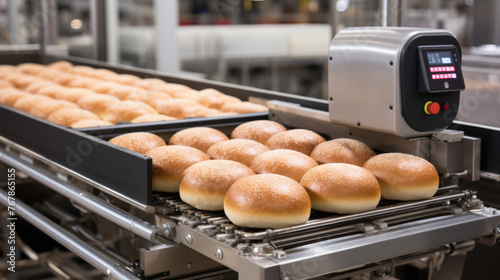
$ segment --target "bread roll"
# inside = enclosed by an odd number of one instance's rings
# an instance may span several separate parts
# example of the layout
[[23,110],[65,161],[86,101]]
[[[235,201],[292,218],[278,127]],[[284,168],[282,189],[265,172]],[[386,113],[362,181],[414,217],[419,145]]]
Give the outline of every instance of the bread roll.
[[95,84],[100,82],[100,80],[94,78],[86,77],[80,77],[76,78],[68,84],[69,87],[78,88],[84,88],[89,89]]
[[117,75],[117,73],[107,69],[95,69],[89,73],[89,76],[93,78],[100,79],[104,79],[113,76]]
[[301,184],[305,187],[311,199],[312,208],[317,210],[342,214],[356,213],[375,209],[380,200],[381,192],[378,182],[374,175],[369,171],[361,167],[349,164],[339,163],[329,163],[313,168],[307,172],[301,180]]
[[387,153],[374,156],[367,161],[363,167],[372,172],[378,180],[381,188],[383,198],[390,200],[400,200],[404,201],[417,200],[431,198],[437,191],[439,184],[439,176],[434,166],[426,160],[419,157],[407,154],[397,153]]
[[184,99],[173,99],[169,100],[163,101],[157,105],[157,107],[158,113],[170,116],[177,118],[183,118],[184,116],[183,112],[184,108],[191,106],[197,106],[201,105],[197,102],[192,100]]
[[133,123],[139,123],[154,122],[165,121],[176,120],[176,118],[160,114],[146,114],[148,115],[143,115],[135,118],[130,122]]
[[109,126],[113,125],[112,123],[102,120],[83,120],[74,123],[70,126],[73,128],[81,128],[94,127]]
[[77,104],[79,100],[80,99],[87,96],[93,95],[97,94],[94,91],[82,88],[66,88],[64,89],[59,91],[55,94],[55,98],[59,100],[65,100]]
[[97,115],[102,116],[102,113],[109,107],[121,101],[118,98],[110,95],[102,94],[93,94],[91,95],[87,95],[79,99],[77,103],[81,108],[91,111]]
[[69,69],[69,72],[80,75],[86,76],[90,76],[90,72],[91,74],[94,70],[92,67],[83,65],[76,65]]
[[26,91],[34,94],[35,93],[42,88],[50,86],[54,86],[57,85],[57,84],[51,81],[44,80],[40,80],[40,81],[35,82],[26,87],[25,90]]
[[215,129],[206,127],[195,127],[182,130],[177,132],[170,138],[169,143],[171,145],[176,145],[187,146],[195,148],[205,153],[212,145],[219,142],[228,140],[228,137],[223,133]]
[[329,163],[346,163],[356,165],[362,167],[367,160],[375,155],[375,152],[365,144],[357,140],[344,138],[340,138],[318,144],[311,153],[311,157],[320,164]]
[[44,96],[36,95],[29,95],[19,99],[14,103],[13,107],[19,110],[26,112],[28,112],[39,103],[44,101],[53,100],[52,98]]
[[146,90],[157,90],[161,87],[167,85],[167,82],[164,81],[159,79],[153,78],[148,78],[137,81],[134,85],[140,87]]
[[244,177],[237,181],[229,188],[224,199],[224,211],[226,215],[234,224],[245,227],[264,228],[281,228],[288,227],[304,223],[309,219],[311,206],[311,201],[306,191],[300,184],[289,178],[279,175],[269,174]]
[[313,149],[319,144],[326,141],[323,137],[316,133],[312,131],[304,129],[295,129],[282,132],[278,133],[270,137],[266,144],[270,149],[289,149],[297,151],[305,154],[310,155]]
[[45,70],[46,68],[46,66],[34,63],[21,63],[23,64],[19,64],[16,68],[18,68],[16,69],[24,73],[32,75],[36,75]]
[[20,99],[24,97],[32,95],[27,92],[15,89],[16,88],[4,88],[0,90],[0,103],[4,104],[11,107]]
[[198,106],[190,106],[183,108],[182,113],[183,118],[196,117],[204,117],[222,115],[220,114],[224,113],[218,110],[209,108],[201,105],[196,105]]
[[47,120],[64,126],[70,126],[74,123],[78,121],[85,120],[101,120],[98,116],[91,112],[86,110],[73,108],[63,108],[55,111],[48,115]]
[[163,92],[173,97],[177,98],[181,98],[182,96],[178,95],[180,94],[188,91],[192,91],[192,89],[184,85],[172,83],[168,83],[168,84],[157,87],[154,89]]
[[276,122],[267,120],[258,120],[241,124],[234,129],[231,135],[231,139],[249,139],[254,140],[263,144],[267,144],[266,143],[270,137],[277,133],[286,131],[286,128],[282,125]]
[[35,116],[45,119],[53,112],[64,108],[73,108],[80,109],[77,105],[73,103],[68,101],[60,100],[49,99],[47,100],[41,101],[34,105],[28,112],[29,113]]
[[59,73],[53,77],[53,81],[54,81],[58,83],[63,86],[67,86],[76,79],[78,78],[78,76],[74,74],[72,74],[60,72],[61,73]]
[[128,74],[118,74],[116,75],[111,75],[103,77],[103,79],[108,81],[115,82],[120,84],[129,85],[133,85],[140,80],[140,78],[136,76]]
[[49,97],[56,98],[56,94],[57,95],[63,94],[60,92],[62,92],[67,88],[57,85],[53,85],[55,86],[47,86],[39,88],[36,92],[37,95],[44,95]]
[[97,93],[105,94],[109,94],[109,93],[112,89],[116,87],[120,87],[121,85],[117,83],[111,82],[100,82],[91,86],[90,89],[96,92]]
[[128,85],[117,85],[119,86],[115,86],[111,87],[107,93],[116,97],[122,100],[126,100],[130,94],[146,94],[146,91],[140,88]]
[[240,163],[228,160],[209,160],[197,163],[191,166],[184,171],[180,184],[179,190],[180,198],[185,202],[200,210],[204,210],[215,211],[224,209],[224,196],[231,185],[239,179],[251,175],[255,175],[251,169]]
[[117,136],[108,141],[111,143],[122,147],[139,153],[144,154],[150,150],[159,147],[166,146],[165,141],[160,137],[154,134],[146,132],[132,132],[134,133],[129,133]]
[[249,102],[225,102],[220,108],[221,111],[226,112],[233,112],[241,114],[248,113],[268,112],[268,107],[262,105],[256,104]]
[[230,140],[219,142],[211,146],[206,152],[208,156],[212,159],[223,159],[235,161],[243,164],[249,166],[253,159],[258,155],[265,152],[269,151],[269,148],[262,144],[258,142],[252,140],[246,139],[233,139]]
[[241,102],[241,100],[235,97],[229,96],[222,93],[217,90],[209,88],[208,89],[204,89],[200,91],[195,94],[193,94],[191,98],[196,101],[207,107],[215,109],[220,109],[224,103],[229,102]]
[[145,91],[141,90],[139,91],[135,91],[127,96],[128,101],[129,100],[134,100],[141,101],[151,106],[156,109],[157,109],[158,105],[159,104],[163,101],[169,100],[173,99],[169,95],[162,92],[156,91]]
[[128,100],[115,103],[102,112],[102,119],[113,123],[124,122],[129,122],[135,118],[142,115],[151,114],[156,114],[157,112],[151,106],[139,101],[135,101]]
[[73,69],[73,64],[69,62],[65,61],[59,61],[52,63],[47,66],[50,68],[52,68],[63,71],[69,71],[72,67]]
[[153,159],[153,191],[170,192],[179,192],[179,185],[182,173],[189,167],[194,164],[202,161],[209,160],[208,156],[199,150],[194,148],[182,146],[165,146],[152,149],[145,154]]
[[249,166],[256,174],[279,174],[290,178],[300,183],[300,181],[306,172],[318,165],[312,158],[296,151],[284,149],[279,149],[262,153],[256,156]]
[[8,80],[11,83],[17,88],[20,89],[24,89],[31,84],[36,82],[40,81],[40,78],[35,76],[28,75],[22,74],[21,74],[14,75],[15,78]]

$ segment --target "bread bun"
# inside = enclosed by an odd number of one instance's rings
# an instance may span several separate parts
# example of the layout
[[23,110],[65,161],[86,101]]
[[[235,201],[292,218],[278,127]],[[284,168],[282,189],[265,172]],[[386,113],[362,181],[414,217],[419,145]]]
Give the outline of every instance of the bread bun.
[[112,123],[102,120],[83,120],[74,123],[70,126],[73,128],[81,128],[94,127],[109,126],[113,125]]
[[75,103],[75,104],[78,103],[78,100],[86,96],[94,95],[96,94],[94,91],[82,88],[66,88],[63,90],[59,91],[55,94],[55,98],[59,100],[64,100]]
[[101,120],[98,116],[91,112],[86,110],[73,108],[63,108],[55,111],[48,115],[47,120],[64,126],[70,126],[74,123],[78,121],[85,120]]
[[256,156],[249,166],[256,174],[279,174],[290,178],[300,183],[300,181],[306,172],[318,165],[312,158],[296,151],[284,149],[279,149],[262,153]]
[[194,164],[202,161],[209,160],[208,156],[199,150],[194,148],[182,146],[165,146],[152,149],[145,154],[153,159],[153,191],[170,192],[179,192],[179,185],[182,173],[189,167]]
[[45,101],[49,100],[53,100],[52,98],[44,96],[34,95],[28,95],[30,96],[26,96],[19,99],[14,103],[13,107],[19,110],[26,112],[28,112],[35,106],[39,103]]
[[212,145],[219,142],[228,140],[228,137],[223,133],[215,129],[206,127],[193,127],[195,128],[190,128],[179,131],[172,136],[169,141],[169,145],[176,145],[187,146],[195,148],[205,153]]
[[135,91],[127,96],[128,101],[129,100],[134,100],[141,101],[151,106],[156,109],[157,109],[157,105],[164,101],[172,99],[168,94],[162,92],[156,91],[145,91],[139,90],[141,91]]
[[306,173],[300,182],[304,186],[311,198],[312,208],[317,210],[342,214],[356,213],[375,209],[380,200],[381,194],[379,183],[373,174],[369,171],[361,167],[349,164],[341,163],[329,163],[313,168]]
[[180,98],[183,96],[179,95],[185,92],[192,91],[192,89],[184,85],[172,83],[167,83],[167,84],[157,87],[154,89],[165,93],[171,96],[176,98]]
[[318,144],[311,153],[311,157],[320,164],[329,163],[346,163],[356,165],[362,167],[365,162],[372,157],[375,156],[375,152],[364,143],[353,139],[344,138],[340,138]]
[[211,108],[216,109],[220,109],[224,103],[229,102],[241,102],[241,100],[235,97],[229,96],[222,93],[217,90],[209,88],[208,89],[204,89],[192,95],[192,99],[195,100],[205,106]]
[[107,93],[108,94],[112,95],[122,100],[126,100],[130,94],[146,94],[146,91],[140,88],[134,86],[126,85],[118,85],[118,86],[111,87]]
[[4,104],[11,107],[20,99],[24,97],[32,95],[27,92],[23,91],[13,88],[4,88],[0,90],[0,103]]
[[45,80],[41,80],[33,83],[26,87],[25,90],[26,91],[34,94],[35,93],[42,88],[49,86],[52,86],[57,85],[54,82]]
[[234,129],[231,135],[231,139],[249,139],[254,140],[263,144],[267,144],[266,143],[270,137],[277,133],[286,131],[286,128],[282,125],[276,122],[267,120],[258,120],[241,124]]
[[47,100],[41,101],[34,105],[28,112],[29,113],[37,117],[39,117],[45,119],[53,112],[64,108],[74,108],[79,109],[79,107],[75,104],[71,102],[60,100],[49,99]]
[[437,191],[439,184],[439,176],[434,166],[426,160],[419,157],[407,154],[397,153],[387,153],[374,156],[365,163],[363,167],[372,172],[378,180],[381,188],[383,198],[390,200],[400,200],[404,201],[417,200],[431,198]]
[[66,88],[58,85],[55,85],[51,86],[47,86],[39,88],[36,92],[37,95],[44,95],[49,97],[56,98],[56,95],[60,95]]
[[131,121],[131,123],[139,123],[154,122],[165,121],[176,120],[176,118],[160,114],[148,114],[146,115],[138,116]]
[[304,129],[295,129],[282,132],[278,133],[270,137],[266,144],[270,149],[289,149],[297,151],[307,155],[310,155],[314,148],[319,144],[326,141],[323,137],[316,133],[312,131]]
[[163,101],[157,105],[157,107],[158,113],[170,116],[177,118],[183,118],[184,116],[183,112],[186,107],[193,106],[197,106],[201,105],[197,102],[192,100],[184,99],[173,99],[169,100]]
[[97,83],[102,82],[99,80],[94,78],[88,77],[79,77],[77,78],[76,78],[68,84],[69,87],[78,88],[84,88],[89,89],[94,85]]
[[40,81],[40,79],[39,77],[23,74],[16,73],[16,74],[12,76],[15,78],[8,80],[10,79],[6,80],[13,84],[16,88],[23,89],[24,89],[31,84],[35,82]]
[[63,72],[59,72],[54,76],[52,80],[58,83],[63,86],[67,86],[76,79],[78,78],[78,76],[74,74],[65,73]]
[[46,66],[34,63],[23,63],[16,66],[17,70],[27,74],[34,75],[36,75],[45,70]]
[[248,113],[268,112],[268,107],[262,105],[256,104],[249,102],[225,102],[220,108],[221,111],[226,112],[233,112],[241,114]]
[[111,82],[100,82],[91,86],[90,89],[96,92],[97,93],[105,94],[109,94],[109,93],[112,89],[116,87],[120,87],[121,85],[117,83]]
[[117,136],[108,141],[111,143],[122,147],[139,153],[144,154],[148,151],[154,148],[161,147],[166,145],[165,141],[160,137],[154,134],[146,132],[132,132],[134,133],[129,133]]
[[65,61],[58,61],[53,63],[52,63],[48,65],[49,68],[53,68],[59,70],[65,71],[69,71],[72,67],[73,69],[73,64],[69,62]]
[[105,80],[115,82],[120,84],[129,85],[133,85],[140,80],[142,80],[138,77],[133,75],[127,74],[119,74],[115,75],[110,75],[102,78]]
[[161,87],[167,85],[167,82],[164,81],[156,78],[145,78],[147,79],[142,79],[138,81],[134,84],[135,86],[140,87],[146,90],[157,90]]
[[204,117],[222,115],[220,114],[224,113],[218,110],[209,108],[201,105],[196,105],[198,106],[190,106],[183,108],[182,113],[183,118],[196,117]]
[[89,110],[98,115],[101,116],[104,111],[109,107],[115,104],[120,102],[120,99],[110,95],[102,94],[94,94],[90,95],[87,95],[79,99],[78,100],[77,104],[83,109]]
[[69,72],[80,75],[86,76],[90,76],[90,72],[91,74],[94,70],[92,67],[84,65],[76,65],[69,69]]
[[156,114],[157,112],[151,106],[139,101],[135,101],[128,100],[115,103],[102,112],[102,119],[113,123],[124,122],[129,122],[135,118],[142,115],[151,114]]
[[185,202],[200,210],[204,210],[215,211],[224,209],[224,196],[231,185],[239,179],[251,175],[255,175],[251,169],[240,163],[228,160],[209,160],[197,163],[191,166],[184,171],[180,184],[179,189],[180,198]]
[[226,215],[234,224],[245,227],[264,228],[283,228],[305,223],[309,219],[311,206],[311,201],[306,191],[300,184],[289,178],[279,175],[269,174],[244,177],[237,181],[229,188],[224,199],[224,211]]
[[214,144],[206,152],[208,156],[212,159],[223,159],[235,161],[243,164],[249,166],[253,159],[258,155],[265,152],[269,151],[269,148],[262,144],[258,142],[252,140],[246,139],[234,139],[230,140],[224,141]]
[[107,69],[94,69],[93,71],[89,73],[89,76],[93,78],[101,79],[105,79],[109,77],[117,75],[117,73]]

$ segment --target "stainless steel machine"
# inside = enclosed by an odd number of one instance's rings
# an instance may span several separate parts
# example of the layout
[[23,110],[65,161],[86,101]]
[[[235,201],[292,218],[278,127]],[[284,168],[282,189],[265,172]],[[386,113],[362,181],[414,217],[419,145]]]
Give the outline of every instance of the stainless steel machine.
[[[446,112],[456,113],[459,91],[464,88],[460,70],[460,48],[453,36],[444,31],[396,28],[386,29],[346,29],[333,40],[329,60],[330,100],[320,100],[214,82],[179,78],[128,67],[115,67],[93,61],[70,59],[73,63],[109,69],[142,77],[156,77],[169,82],[183,83],[195,89],[211,87],[240,98],[265,103],[270,107],[270,113],[182,120],[164,123],[118,125],[108,128],[68,129],[44,121],[10,108],[0,105],[0,160],[3,164],[2,175],[12,168],[16,170],[16,194],[9,193],[7,177],[0,193],[3,224],[8,221],[8,207],[14,207],[19,228],[15,231],[16,244],[14,250],[17,271],[31,271],[40,265],[52,274],[75,279],[418,279],[459,279],[466,254],[479,242],[493,246],[500,239],[500,212],[478,197],[473,187],[484,167],[495,173],[495,164],[481,165],[481,155],[490,152],[479,145],[492,139],[470,136],[468,125],[454,123],[452,118],[444,118]],[[117,148],[105,141],[111,137],[131,131],[150,131],[166,139],[180,129],[196,126],[215,127],[228,134],[237,124],[258,119],[275,120],[291,128],[308,128],[331,138],[350,137],[364,141],[379,152],[396,151],[411,153],[430,159],[436,166],[442,178],[438,193],[432,199],[409,202],[382,201],[376,210],[350,215],[338,215],[314,211],[306,224],[288,228],[263,230],[239,227],[231,223],[222,212],[199,211],[186,204],[175,194],[154,193],[151,189],[151,158]],[[13,64],[30,61],[48,63],[61,58],[41,55],[34,51],[11,54],[5,60]],[[56,249],[34,250],[42,236],[47,243],[53,242]],[[0,268],[6,277],[14,277],[8,269],[10,264],[4,261]],[[11,253],[5,233],[2,242],[7,254]],[[494,138],[500,135],[499,131],[488,131]],[[420,127],[411,121],[415,118],[425,126]],[[450,125],[464,130],[444,130]],[[36,138],[42,132],[47,138]]]

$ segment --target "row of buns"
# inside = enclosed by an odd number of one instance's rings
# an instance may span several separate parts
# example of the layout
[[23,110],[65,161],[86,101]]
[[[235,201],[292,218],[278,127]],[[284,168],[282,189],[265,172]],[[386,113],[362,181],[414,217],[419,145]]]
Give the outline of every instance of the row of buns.
[[180,84],[168,83],[162,80],[154,78],[148,78],[142,79],[136,76],[127,74],[119,74],[106,69],[95,69],[89,66],[75,65],[65,61],[58,61],[47,66],[33,63],[26,63],[16,66],[0,65],[0,103],[4,104],[59,124],[72,127],[99,126],[111,125],[122,122],[130,122],[134,123],[172,120],[193,117],[221,116],[243,113],[266,112],[268,107],[248,102],[244,102],[237,98],[222,93],[214,89],[195,90]]
[[[432,197],[438,189],[439,178],[435,169],[428,161],[415,156],[397,153],[377,154],[362,142],[351,139],[336,139],[328,141],[312,131],[300,129],[288,130],[277,122],[263,120],[245,123],[235,128],[231,134],[231,139],[216,129],[204,127],[189,128],[175,133],[169,140],[168,144],[160,137],[151,133],[139,132],[121,135],[109,140],[114,144],[147,155],[153,159],[153,190],[163,192],[179,192],[181,199],[196,208],[209,211],[224,210],[228,218],[236,225],[263,228],[281,228],[303,223],[309,218],[311,208],[322,211],[343,214],[356,213],[375,209],[381,198],[393,200],[416,200]],[[281,141],[271,141],[277,138]]]

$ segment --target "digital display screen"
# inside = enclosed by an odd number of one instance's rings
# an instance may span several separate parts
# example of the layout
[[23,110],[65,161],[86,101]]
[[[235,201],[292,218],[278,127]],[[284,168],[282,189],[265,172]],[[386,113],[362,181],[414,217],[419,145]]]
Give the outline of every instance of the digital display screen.
[[441,92],[463,90],[465,87],[461,71],[459,54],[455,46],[451,45],[440,45],[438,46],[419,46],[420,65],[422,76],[422,82],[421,91],[430,93],[437,92]]
[[430,66],[431,65],[439,65],[452,64],[452,58],[451,60],[452,55],[451,52],[447,51],[444,51],[440,52],[427,52],[427,58]]

